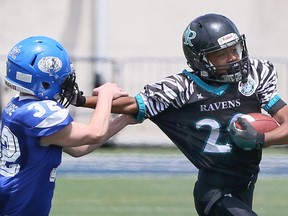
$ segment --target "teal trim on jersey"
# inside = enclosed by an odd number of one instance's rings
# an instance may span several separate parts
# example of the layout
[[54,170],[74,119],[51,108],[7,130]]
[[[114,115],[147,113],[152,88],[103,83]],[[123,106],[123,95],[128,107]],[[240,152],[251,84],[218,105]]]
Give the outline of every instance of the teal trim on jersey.
[[278,102],[281,98],[279,95],[277,95],[273,97],[269,102],[263,109],[268,112],[268,110]]
[[221,95],[225,92],[225,90],[229,87],[230,83],[225,83],[223,84],[219,87],[214,87],[206,83],[200,78],[196,75],[186,70],[185,70],[182,72],[193,80],[201,87],[210,92],[220,96]]
[[138,105],[138,109],[139,109],[138,113],[135,117],[135,119],[139,122],[141,122],[145,120],[145,105],[143,100],[140,94],[139,94],[135,96],[136,101]]

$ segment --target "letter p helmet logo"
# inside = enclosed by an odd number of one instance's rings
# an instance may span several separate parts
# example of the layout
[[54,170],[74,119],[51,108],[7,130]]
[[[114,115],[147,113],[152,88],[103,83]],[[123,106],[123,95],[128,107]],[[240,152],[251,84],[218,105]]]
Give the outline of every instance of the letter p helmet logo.
[[188,26],[184,33],[184,44],[189,46],[193,47],[193,45],[191,41],[192,40],[195,38],[196,38],[196,32],[191,30],[190,27],[191,26]]

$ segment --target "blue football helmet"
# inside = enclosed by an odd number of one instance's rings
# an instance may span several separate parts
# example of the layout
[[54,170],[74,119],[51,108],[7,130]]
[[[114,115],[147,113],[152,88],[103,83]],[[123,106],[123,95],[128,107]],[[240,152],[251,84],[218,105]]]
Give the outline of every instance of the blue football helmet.
[[33,95],[41,100],[54,100],[59,102],[66,107],[70,104],[78,87],[76,82],[76,76],[68,54],[63,46],[55,40],[51,38],[43,36],[34,36],[25,39],[16,44],[11,50],[7,56],[6,69],[5,84],[16,91]]

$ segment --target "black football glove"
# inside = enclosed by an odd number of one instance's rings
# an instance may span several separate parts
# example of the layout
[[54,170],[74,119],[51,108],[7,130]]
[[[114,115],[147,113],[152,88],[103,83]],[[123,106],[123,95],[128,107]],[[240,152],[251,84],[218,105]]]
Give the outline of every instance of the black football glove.
[[245,118],[238,117],[237,121],[239,125],[240,125],[242,129],[236,128],[236,124],[235,122],[231,124],[230,129],[230,135],[234,143],[240,148],[246,150],[258,149],[263,148],[264,144],[264,137],[265,139],[264,133],[260,133],[255,130]]
[[72,105],[77,106],[77,107],[82,106],[86,103],[86,99],[84,95],[83,97],[83,93],[84,92],[80,91],[78,88],[74,90],[73,94],[74,94],[73,98],[71,102]]
[[83,96],[83,91],[80,91],[78,86],[77,83],[74,84],[73,97],[71,101],[71,104],[75,106],[83,106],[86,102],[86,97]]

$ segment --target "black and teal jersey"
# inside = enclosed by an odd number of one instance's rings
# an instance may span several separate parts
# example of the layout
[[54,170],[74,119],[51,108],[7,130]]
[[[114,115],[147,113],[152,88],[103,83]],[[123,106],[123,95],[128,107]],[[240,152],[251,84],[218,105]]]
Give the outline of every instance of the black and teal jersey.
[[244,113],[260,112],[263,109],[272,114],[278,111],[284,104],[277,92],[276,84],[277,82],[277,73],[273,66],[270,62],[262,60],[251,60],[251,69],[246,83],[223,83],[222,85],[215,87],[206,83],[195,74],[185,70],[180,74],[173,75],[165,78],[159,82],[146,85],[143,91],[135,97],[138,103],[139,109],[138,117],[143,119],[148,118],[156,124],[173,142],[197,168],[202,169],[211,170],[225,174],[236,176],[248,177],[259,172],[259,164],[261,160],[262,151],[258,150],[246,151],[238,148],[231,140],[229,134],[229,125],[240,115]]

